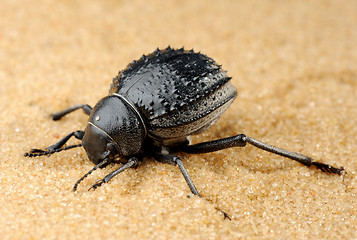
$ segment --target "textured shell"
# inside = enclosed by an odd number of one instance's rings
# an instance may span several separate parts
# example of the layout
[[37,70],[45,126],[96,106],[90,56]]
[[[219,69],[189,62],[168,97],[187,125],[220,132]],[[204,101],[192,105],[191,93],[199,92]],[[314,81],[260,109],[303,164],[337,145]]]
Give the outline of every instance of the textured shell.
[[[193,52],[193,50],[187,51],[183,49],[173,49],[169,47],[164,50],[157,50],[153,53],[146,56],[142,56],[139,61],[134,61],[130,64],[114,78],[110,89],[109,94],[118,93],[124,96],[135,105],[147,124],[147,127],[150,135],[162,139],[183,137],[193,134],[208,127],[222,114],[237,95],[237,90],[229,83],[230,77],[212,59],[200,53]],[[213,111],[217,113],[212,115]]]

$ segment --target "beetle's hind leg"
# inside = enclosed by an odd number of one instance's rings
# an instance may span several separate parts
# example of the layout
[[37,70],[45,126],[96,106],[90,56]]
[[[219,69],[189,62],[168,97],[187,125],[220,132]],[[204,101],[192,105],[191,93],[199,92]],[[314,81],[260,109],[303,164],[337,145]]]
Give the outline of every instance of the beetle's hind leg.
[[160,162],[167,163],[173,165],[178,165],[190,189],[193,194],[198,196],[201,197],[196,188],[192,180],[182,162],[181,158],[175,155],[158,153],[156,154],[154,154],[155,159]]
[[179,147],[179,150],[188,153],[196,154],[212,152],[228,148],[235,147],[244,147],[248,143],[256,147],[269,152],[286,157],[299,162],[309,167],[311,166],[315,166],[320,169],[324,172],[328,172],[340,175],[344,169],[343,167],[337,168],[324,163],[314,161],[309,157],[293,152],[282,149],[276,147],[259,141],[243,134],[238,135],[207,142],[191,145],[183,145]]
[[46,150],[37,149],[33,149],[29,152],[24,154],[25,157],[35,157],[39,156],[48,155],[65,150],[67,150],[73,148],[83,146],[80,144],[72,145],[64,147],[61,147],[73,136],[81,141],[84,135],[84,131],[79,130],[79,131],[72,132],[66,135],[66,136],[56,143],[46,148]]
[[59,112],[51,114],[51,116],[55,121],[58,120],[59,120],[64,116],[78,109],[82,109],[85,114],[89,115],[91,113],[92,109],[93,108],[86,104],[79,104],[74,106]]

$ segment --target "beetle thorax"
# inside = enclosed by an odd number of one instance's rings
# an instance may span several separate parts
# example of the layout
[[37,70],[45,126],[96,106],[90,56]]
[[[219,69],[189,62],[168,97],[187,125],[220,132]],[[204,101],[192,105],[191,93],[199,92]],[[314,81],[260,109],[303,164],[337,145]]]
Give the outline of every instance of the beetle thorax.
[[109,155],[131,156],[139,153],[146,135],[146,129],[143,121],[139,113],[132,104],[123,97],[119,95],[111,95],[100,100],[93,109],[90,115],[83,139],[82,143],[91,161],[95,163],[101,161],[105,157]]

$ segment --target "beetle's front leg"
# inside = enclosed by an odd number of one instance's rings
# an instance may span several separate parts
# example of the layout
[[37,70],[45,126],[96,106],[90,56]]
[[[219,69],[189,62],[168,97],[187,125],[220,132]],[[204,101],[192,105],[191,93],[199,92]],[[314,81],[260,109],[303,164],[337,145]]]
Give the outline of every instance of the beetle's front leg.
[[46,148],[46,150],[37,149],[33,149],[29,152],[24,154],[25,157],[35,157],[39,156],[48,155],[65,150],[66,150],[73,148],[82,146],[79,144],[67,146],[62,148],[63,145],[73,136],[81,141],[84,135],[84,131],[79,130],[79,131],[72,132],[67,135],[59,141],[56,143]]
[[228,148],[235,147],[244,147],[248,143],[256,147],[269,152],[292,159],[301,163],[308,167],[313,165],[320,169],[324,172],[328,172],[340,175],[344,169],[343,167],[337,168],[324,163],[314,161],[311,158],[298,153],[292,152],[282,149],[276,147],[259,141],[243,134],[239,134],[239,135],[207,142],[191,145],[183,145],[179,147],[180,150],[187,153],[205,153],[212,152]]

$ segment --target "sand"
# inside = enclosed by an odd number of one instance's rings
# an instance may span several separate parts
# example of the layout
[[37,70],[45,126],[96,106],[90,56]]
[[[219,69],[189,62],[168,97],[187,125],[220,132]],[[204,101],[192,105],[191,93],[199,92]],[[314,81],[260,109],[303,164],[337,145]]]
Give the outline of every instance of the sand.
[[[356,203],[357,135],[357,1],[203,1],[73,1],[21,1],[1,0],[0,17],[0,234],[2,239],[357,239]],[[158,48],[164,48],[169,45],[199,51],[213,58],[227,70],[239,92],[238,98],[216,124],[206,132],[192,139],[195,143],[216,139],[242,133],[283,148],[302,153],[335,166],[344,166],[346,171],[343,176],[331,175],[249,146],[200,155],[179,154],[203,198],[192,196],[178,168],[146,158],[138,168],[128,170],[95,191],[86,191],[90,186],[119,165],[112,165],[97,171],[83,181],[75,194],[71,190],[75,182],[94,166],[80,147],[47,157],[25,158],[23,154],[33,148],[44,148],[56,142],[67,133],[85,128],[88,117],[79,110],[58,122],[51,121],[49,114],[79,103],[94,104],[108,92],[111,79],[131,61]],[[225,219],[218,209],[225,211],[232,220]],[[79,143],[75,138],[67,144]]]

